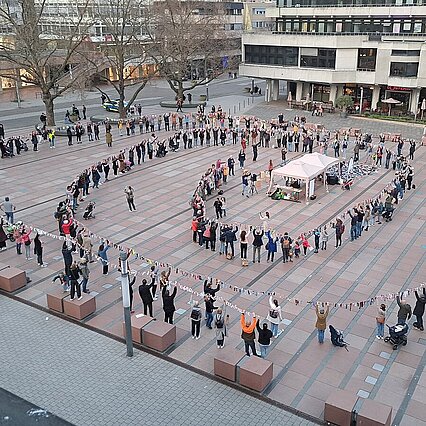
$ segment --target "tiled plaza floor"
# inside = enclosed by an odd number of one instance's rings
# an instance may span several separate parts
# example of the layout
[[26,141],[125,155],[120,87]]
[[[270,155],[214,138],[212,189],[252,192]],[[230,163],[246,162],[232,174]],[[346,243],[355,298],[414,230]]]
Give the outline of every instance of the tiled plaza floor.
[[[335,251],[332,236],[327,251],[309,255],[290,264],[282,264],[280,257],[271,265],[262,252],[262,262],[242,269],[238,255],[232,262],[191,242],[189,199],[198,179],[211,163],[238,154],[238,147],[228,146],[179,152],[147,163],[93,190],[89,199],[96,201],[96,219],[86,223],[91,231],[134,248],[148,257],[186,270],[219,278],[231,286],[245,287],[255,291],[275,291],[286,298],[295,298],[305,303],[282,302],[285,322],[281,336],[273,342],[267,358],[274,362],[274,380],[264,393],[267,397],[319,418],[323,417],[324,401],[335,388],[347,389],[392,406],[395,425],[424,425],[426,378],[424,372],[426,339],[421,332],[411,329],[408,345],[394,352],[390,345],[375,339],[375,306],[359,309],[331,309],[329,323],[343,330],[350,345],[349,352],[333,347],[329,341],[320,347],[314,330],[315,313],[305,301],[314,300],[347,303],[418,286],[425,277],[425,150],[419,147],[414,161],[416,190],[408,192],[399,206],[392,222],[374,226],[357,241],[351,243],[348,238],[348,226],[343,246]],[[57,225],[53,218],[56,203],[62,198],[66,184],[83,168],[131,144],[134,138],[120,138],[110,152],[103,143],[81,145],[70,150],[66,146],[53,151],[45,149],[33,156],[0,163],[2,195],[11,195],[19,210],[16,217],[50,232],[56,232]],[[331,187],[328,194],[318,186],[317,199],[308,205],[272,200],[265,196],[265,182],[260,193],[248,199],[241,196],[239,169],[225,188],[229,222],[260,224],[258,212],[268,210],[271,214],[271,225],[294,236],[334,220],[337,214],[361,201],[376,196],[393,177],[393,172],[382,169],[377,173],[358,180],[351,191],[342,191],[340,186]],[[203,327],[200,341],[190,340],[188,294],[180,291],[175,302],[180,313],[175,315],[179,341],[167,352],[170,357],[211,373],[216,349],[214,332]],[[33,282],[16,295],[46,307],[45,291],[52,287],[51,279],[63,266],[59,242],[44,237],[46,269],[39,269],[34,260],[27,262],[11,249],[1,254],[0,262],[15,265],[27,271]],[[97,293],[97,312],[85,320],[87,324],[121,336],[122,311],[118,272],[102,277],[99,265],[92,264],[90,289]],[[269,297],[241,294],[226,287],[219,294],[240,307],[267,316]],[[238,311],[228,309],[231,319],[226,346],[243,350]],[[259,160],[254,164],[249,154],[246,166],[253,171],[265,170],[270,158],[277,165],[280,160],[280,150],[260,149]],[[135,188],[137,213],[128,212],[123,189],[130,184]],[[420,128],[388,125],[392,133],[397,127],[402,134],[419,139]],[[203,283],[172,274],[172,278],[201,292]],[[377,134],[377,122],[363,121],[358,127]],[[390,325],[396,322],[396,302],[388,307]],[[141,313],[141,302],[135,291],[135,314]],[[147,265],[138,260],[130,267],[144,271]],[[163,318],[159,300],[154,306],[156,318]],[[276,110],[260,108],[257,115],[271,114]],[[119,253],[111,249],[109,257],[114,263]],[[212,199],[208,203],[209,212],[213,216]],[[414,307],[414,295],[408,299]],[[327,126],[333,126],[329,115]]]

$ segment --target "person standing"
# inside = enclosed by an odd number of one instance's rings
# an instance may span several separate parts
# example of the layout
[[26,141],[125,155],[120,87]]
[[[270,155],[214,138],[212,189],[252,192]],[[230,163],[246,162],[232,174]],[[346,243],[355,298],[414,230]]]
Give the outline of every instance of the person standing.
[[314,253],[318,253],[320,244],[321,233],[320,233],[319,229],[315,229],[314,232],[314,243],[315,247],[314,249]]
[[0,205],[0,209],[4,211],[6,218],[7,222],[11,224],[15,223],[14,222],[14,212],[17,208],[11,202],[9,197],[5,197],[5,198],[4,202]]
[[215,299],[213,297],[210,293],[206,293],[204,297],[205,306],[206,322],[206,327],[210,329],[212,329],[212,325],[214,317],[213,313],[217,308],[214,304]]
[[82,106],[83,119],[85,120],[87,119],[86,117],[87,109],[85,105]]
[[246,157],[246,156],[243,150],[240,150],[238,157],[239,162],[240,166],[240,169],[243,169],[244,168],[244,164]]
[[68,126],[66,131],[68,139],[68,145],[71,146],[73,145],[73,136],[71,128]]
[[405,300],[401,300],[399,296],[399,294],[396,299],[398,304],[399,308],[397,315],[398,320],[398,324],[403,325],[410,319],[412,315],[412,311],[411,307]]
[[342,235],[343,235],[345,230],[345,226],[340,218],[337,218],[335,227],[336,243],[336,248],[340,247],[342,243]]
[[78,281],[80,275],[79,274],[79,269],[77,264],[74,260],[70,268],[70,272],[69,277],[71,288],[70,296],[70,300],[73,300],[75,296],[75,293],[77,293],[77,297],[80,301],[82,297],[81,293],[81,289],[80,285]]
[[329,313],[329,305],[325,310],[323,304],[320,308],[318,304],[315,307],[317,319],[315,327],[317,328],[318,340],[319,343],[322,344],[324,343],[324,335],[326,328],[326,320]]
[[250,173],[246,171],[244,171],[242,177],[242,196],[246,195],[247,198],[249,198],[249,177]]
[[253,232],[254,239],[253,242],[253,263],[255,263],[256,254],[257,252],[258,263],[260,263],[260,260],[261,248],[263,245],[263,239],[264,231],[259,229],[254,229]]
[[271,324],[271,331],[274,338],[278,337],[281,332],[279,329],[279,325],[282,320],[282,311],[277,299],[273,299],[273,298],[272,294],[269,299],[269,301],[270,309],[268,314],[267,319]]
[[21,239],[22,242],[24,243],[25,249],[26,260],[31,260],[32,258],[30,257],[31,251],[30,252],[31,240],[30,238],[31,230],[27,230],[23,229]]
[[243,264],[245,260],[248,266],[247,257],[248,239],[246,230],[242,230],[240,234],[240,248],[241,258],[243,262]]
[[46,267],[47,265],[46,263],[45,265],[42,258],[43,254],[43,246],[38,233],[37,233],[33,241],[34,245],[34,253],[37,257],[37,264],[41,267]]
[[283,263],[285,263],[289,261],[291,261],[290,252],[291,248],[292,240],[288,234],[288,232],[285,232],[280,241],[283,255]]
[[142,279],[142,283],[139,287],[139,294],[143,304],[144,314],[145,315],[147,315],[148,310],[149,312],[149,316],[153,318],[153,292],[152,290],[154,286],[153,280],[148,286],[146,279]]
[[78,266],[82,277],[81,285],[83,294],[84,293],[90,293],[89,289],[87,287],[89,279],[90,273],[90,271],[88,265],[88,261],[86,257],[82,257],[79,262]]
[[62,249],[62,253],[64,262],[64,266],[65,274],[68,278],[70,275],[70,268],[73,262],[72,251],[71,246],[70,248],[69,244],[66,240],[63,244]]
[[257,143],[253,143],[252,147],[253,153],[253,162],[257,161],[258,153],[258,145]]
[[266,235],[268,239],[268,244],[267,242],[266,248],[268,252],[267,258],[267,262],[270,262],[268,261],[274,262],[274,258],[275,254],[277,251],[277,247],[278,237],[276,237],[275,232],[270,230],[266,231]]
[[[108,147],[112,147],[113,140],[112,135],[112,133],[111,132],[107,132],[106,131],[105,136],[106,143]],[[95,134],[96,136],[96,133]]]
[[271,343],[271,339],[273,335],[271,330],[268,327],[267,322],[263,323],[262,328],[261,328],[259,324],[261,322],[257,321],[256,323],[256,327],[258,332],[258,340],[260,347],[260,355],[262,358],[266,358],[268,347],[269,347]]
[[194,301],[190,316],[191,322],[191,334],[193,339],[197,339],[197,341],[200,337],[200,330],[202,315],[201,309],[198,301]]
[[409,158],[410,160],[414,160],[414,155],[416,148],[416,144],[414,140],[410,140],[409,154]]
[[136,211],[136,208],[134,202],[134,189],[129,185],[130,186],[126,187],[124,191],[126,195],[126,199],[129,207],[129,211],[132,212],[132,211]]
[[321,230],[321,235],[320,239],[321,241],[321,250],[326,250],[327,248],[327,244],[329,235],[327,230],[327,226],[325,224],[324,226]]
[[234,169],[235,165],[235,161],[232,155],[227,160],[229,171],[229,175],[231,176],[235,176],[235,173]]
[[426,297],[426,290],[423,286],[423,295],[419,296],[417,291],[415,291],[416,300],[416,304],[414,308],[413,313],[416,317],[416,321],[413,323],[413,327],[421,331],[424,331],[423,320],[423,316],[425,311]]
[[219,197],[215,200],[214,205],[214,206],[216,214],[217,219],[222,218],[222,203]]
[[377,327],[377,331],[376,338],[379,339],[383,339],[384,337],[384,330],[386,305],[382,304],[378,307],[377,311],[376,322]]
[[163,309],[165,314],[164,321],[168,323],[173,324],[173,318],[175,310],[174,300],[176,296],[177,292],[177,288],[175,285],[172,294],[170,294],[170,290],[167,288],[170,286],[164,286],[162,290],[163,305]]
[[222,309],[223,308],[218,308],[215,315],[214,320],[215,330],[216,328],[216,334],[217,348],[222,349],[224,346],[224,342],[225,338],[227,335],[227,326],[229,322],[229,315],[224,316],[226,315],[225,314]]
[[108,275],[108,269],[109,265],[107,253],[110,247],[108,241],[105,242],[107,243],[102,243],[99,247],[98,252],[98,256],[100,257],[102,265],[102,271],[103,275]]
[[255,341],[255,333],[254,331],[256,327],[257,319],[254,315],[251,323],[248,319],[246,320],[244,312],[241,315],[241,324],[242,332],[241,336],[244,341],[246,355],[250,357],[250,348],[253,355],[258,356],[256,352]]

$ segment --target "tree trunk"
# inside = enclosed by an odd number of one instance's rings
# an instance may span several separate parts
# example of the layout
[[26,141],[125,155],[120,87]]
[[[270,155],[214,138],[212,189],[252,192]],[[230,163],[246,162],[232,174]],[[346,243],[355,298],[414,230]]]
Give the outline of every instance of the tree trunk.
[[55,126],[54,107],[54,99],[52,96],[50,92],[44,92],[43,95],[42,99],[44,104],[45,104],[45,110],[47,122],[48,127],[49,126]]
[[184,92],[183,81],[179,80],[178,82],[177,95],[178,100],[179,98],[183,100],[184,98]]
[[127,110],[124,105],[125,95],[125,86],[123,81],[119,81],[119,104],[118,108],[119,116],[121,119],[125,119],[127,115]]

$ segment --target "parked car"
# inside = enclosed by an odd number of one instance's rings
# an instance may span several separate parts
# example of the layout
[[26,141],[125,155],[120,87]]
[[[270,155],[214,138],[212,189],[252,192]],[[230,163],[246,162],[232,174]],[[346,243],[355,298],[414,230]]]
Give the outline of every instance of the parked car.
[[[119,113],[118,112],[119,100],[110,100],[112,101],[108,101],[104,102],[102,106],[106,109],[106,111]],[[124,104],[125,107],[129,104],[125,101]]]

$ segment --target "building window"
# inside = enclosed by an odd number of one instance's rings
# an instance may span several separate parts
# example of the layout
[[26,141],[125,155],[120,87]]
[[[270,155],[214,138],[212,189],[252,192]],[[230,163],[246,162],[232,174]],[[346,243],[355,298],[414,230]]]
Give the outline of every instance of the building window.
[[299,49],[296,47],[270,46],[262,45],[245,45],[245,63],[269,65],[294,66],[298,66],[298,61]]
[[420,56],[420,50],[395,50],[393,49],[391,53],[392,56]]
[[374,71],[376,67],[376,61],[377,49],[358,49],[358,62],[357,69],[360,70],[365,70]]
[[311,49],[316,51],[316,55],[314,52],[310,52],[307,54],[301,54],[300,66],[310,68],[321,68],[334,69],[335,67],[336,49]]
[[413,63],[391,62],[390,69],[390,76],[405,77],[417,77],[418,70],[418,66],[419,64],[417,62]]

